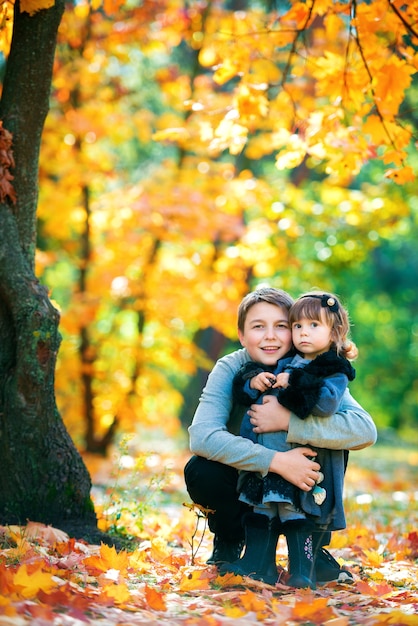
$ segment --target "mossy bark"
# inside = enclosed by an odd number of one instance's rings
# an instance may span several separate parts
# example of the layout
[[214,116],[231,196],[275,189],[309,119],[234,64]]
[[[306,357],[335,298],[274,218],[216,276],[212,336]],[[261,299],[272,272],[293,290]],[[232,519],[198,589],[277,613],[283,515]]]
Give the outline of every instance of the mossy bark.
[[[12,133],[15,164],[13,181],[17,196],[16,204],[4,202],[0,207],[0,517],[0,523],[25,523],[29,520],[53,524],[65,528],[72,520],[96,527],[96,519],[90,496],[91,481],[87,469],[66,430],[56,405],[54,386],[56,359],[60,343],[58,311],[51,304],[46,290],[39,282],[34,274],[36,239],[36,215],[38,192],[38,166],[40,145],[43,127],[48,108],[57,32],[64,9],[64,0],[56,0],[54,7],[31,16],[20,12],[19,1],[15,6],[14,28],[10,53],[7,64],[0,107],[0,117],[4,127]],[[52,212],[60,208],[52,206]]]

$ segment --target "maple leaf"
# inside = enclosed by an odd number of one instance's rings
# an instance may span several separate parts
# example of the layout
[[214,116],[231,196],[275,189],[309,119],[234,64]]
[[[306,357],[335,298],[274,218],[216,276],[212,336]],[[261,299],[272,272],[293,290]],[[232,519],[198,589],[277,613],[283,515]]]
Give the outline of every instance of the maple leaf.
[[266,608],[265,599],[261,597],[249,589],[246,589],[244,593],[240,595],[240,600],[245,609],[249,612],[252,611],[256,612],[261,611]]
[[391,595],[393,592],[393,588],[385,583],[373,586],[365,581],[358,581],[356,584],[356,589],[362,594],[371,596],[375,597],[379,597],[387,595]]
[[163,594],[153,588],[146,585],[145,588],[145,596],[148,607],[154,610],[163,611],[167,610],[165,599]]
[[232,78],[240,71],[239,66],[236,62],[229,59],[226,59],[216,70],[213,77],[214,80],[217,84],[222,85],[229,81]]
[[68,534],[61,530],[45,524],[34,522],[29,522],[25,529],[25,533],[28,539],[41,539],[47,543],[53,545],[57,543],[65,543],[70,540]]
[[126,584],[124,583],[120,583],[118,584],[112,584],[103,586],[102,589],[108,598],[111,598],[117,604],[124,604],[128,602],[131,598],[131,594]]
[[221,587],[226,587],[239,585],[243,585],[244,580],[242,576],[231,573],[225,573],[227,574],[217,576],[214,582],[217,585]]
[[328,606],[329,598],[315,598],[310,591],[301,591],[299,595],[300,599],[297,600],[293,610],[292,616],[300,620],[323,624],[335,617],[335,613],[332,607]]
[[198,515],[202,514],[203,517],[208,517],[206,516],[210,513],[215,513],[215,510],[201,506],[201,505],[194,503],[183,503],[183,506],[193,511]]
[[403,168],[397,169],[390,169],[385,172],[385,177],[390,179],[399,184],[404,184],[408,182],[415,182],[415,175],[413,169],[408,166]]
[[383,555],[379,552],[375,550],[373,550],[363,549],[363,553],[367,559],[367,563],[374,567],[379,567],[383,562]]
[[53,580],[52,574],[43,572],[39,566],[35,569],[31,568],[28,572],[28,566],[25,564],[20,566],[16,573],[14,574],[13,581],[18,594],[25,598],[34,598],[40,590],[46,592],[56,587],[57,586],[57,582]]
[[126,551],[117,552],[114,546],[108,546],[102,543],[100,547],[100,556],[97,555],[85,558],[83,562],[87,568],[90,568],[104,572],[111,570],[117,570],[120,572],[125,572],[129,563],[129,557]]
[[195,570],[186,572],[181,578],[179,587],[181,591],[188,591],[198,589],[209,589],[211,580],[214,577],[209,577],[207,570]]
[[20,7],[20,11],[29,13],[29,15],[33,15],[40,10],[47,9],[51,8],[55,4],[55,0],[21,0]]
[[414,531],[413,531],[408,534],[407,539],[409,543],[411,552],[410,554],[412,559],[413,558],[418,558],[418,532]]
[[405,61],[392,56],[391,59],[386,61],[384,66],[380,72],[376,72],[373,79],[375,84],[374,91],[376,99],[379,100],[379,109],[387,114],[396,114],[400,104],[404,97],[404,91],[410,84],[412,79],[412,75],[416,70],[407,65]]
[[151,558],[156,561],[163,561],[169,557],[171,553],[168,545],[166,540],[161,537],[155,537],[151,543]]

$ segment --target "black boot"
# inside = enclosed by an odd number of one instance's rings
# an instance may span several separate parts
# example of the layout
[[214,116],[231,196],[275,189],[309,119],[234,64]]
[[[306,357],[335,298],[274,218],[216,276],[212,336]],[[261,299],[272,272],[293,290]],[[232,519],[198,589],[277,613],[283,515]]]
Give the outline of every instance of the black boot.
[[317,584],[323,584],[334,581],[341,583],[350,584],[354,583],[354,579],[353,575],[348,569],[341,567],[328,550],[323,547],[329,544],[331,539],[331,533],[327,532],[313,532],[313,541],[314,563]]
[[281,529],[280,521],[278,517],[271,519],[267,516],[251,513],[242,518],[245,530],[245,551],[242,557],[230,563],[223,563],[219,569],[220,574],[232,573],[243,576],[247,576],[255,580],[260,580],[269,584],[274,585],[278,579],[278,574],[276,562],[276,552],[277,544]]
[[294,529],[286,529],[285,533],[288,547],[288,571],[290,575],[287,584],[292,587],[301,588],[307,588],[316,589],[316,581],[313,555],[312,534],[310,530]]
[[216,535],[215,534],[213,545],[213,550],[212,554],[206,562],[208,564],[213,564],[218,565],[223,562],[229,562],[234,561],[240,557],[244,544],[244,539],[232,540],[234,541],[223,539]]

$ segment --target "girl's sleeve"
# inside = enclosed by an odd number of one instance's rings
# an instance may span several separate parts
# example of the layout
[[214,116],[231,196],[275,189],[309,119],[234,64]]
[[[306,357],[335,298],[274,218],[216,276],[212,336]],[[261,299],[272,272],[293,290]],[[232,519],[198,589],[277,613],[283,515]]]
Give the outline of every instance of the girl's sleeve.
[[336,374],[327,378],[318,377],[305,370],[308,368],[297,368],[292,371],[289,378],[289,386],[279,392],[279,402],[288,409],[294,413],[301,419],[305,419],[310,415],[314,415],[324,417],[330,416],[336,412],[340,404],[344,392],[348,383],[347,377],[343,374]]
[[349,380],[353,380],[355,376],[355,370],[347,359],[339,356],[333,351],[329,351],[318,356],[305,366],[292,368],[289,378],[289,386],[285,389],[281,390],[279,394],[279,402],[302,419],[306,419],[310,415],[325,417],[330,416],[337,411]]
[[232,393],[234,403],[240,404],[245,406],[249,406],[259,397],[260,392],[250,387],[250,380],[258,374],[264,371],[264,369],[258,362],[250,361],[238,370],[233,379]]

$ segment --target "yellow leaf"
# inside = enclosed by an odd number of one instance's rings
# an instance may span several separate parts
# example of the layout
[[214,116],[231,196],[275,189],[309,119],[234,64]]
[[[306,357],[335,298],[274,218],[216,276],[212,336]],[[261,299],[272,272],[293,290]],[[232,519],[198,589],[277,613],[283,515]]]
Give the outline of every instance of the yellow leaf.
[[179,128],[169,128],[155,132],[151,138],[155,141],[167,141],[178,142],[183,141],[189,137],[187,129],[177,127]]
[[413,182],[415,179],[415,174],[410,166],[399,169],[390,169],[385,172],[385,177],[390,179],[399,184],[403,184],[409,182]]
[[134,568],[137,573],[141,573],[146,572],[155,568],[154,563],[149,561],[147,553],[141,550],[137,550],[129,555],[129,559],[130,567]]
[[210,585],[210,578],[206,575],[204,570],[195,570],[187,572],[181,579],[179,587],[181,591],[188,591],[198,589],[209,589]]
[[363,132],[371,137],[374,144],[387,143],[388,139],[387,133],[383,124],[380,118],[376,115],[370,115],[368,117],[363,125]]
[[243,609],[236,606],[226,606],[224,609],[225,616],[234,619],[240,618],[241,617],[247,613],[247,611]]
[[20,7],[20,11],[29,13],[32,16],[38,11],[51,8],[55,4],[55,0],[21,0]]
[[124,582],[119,584],[111,584],[104,587],[103,586],[103,590],[107,597],[111,598],[118,604],[123,604],[129,601],[131,597],[130,591]]
[[400,167],[402,166],[407,156],[406,152],[402,150],[386,150],[382,157],[383,163],[388,164],[393,163],[395,166]]
[[245,118],[250,117],[257,118],[266,116],[268,112],[268,101],[262,93],[256,93],[254,90],[250,90],[245,86],[242,87],[238,96],[237,97],[237,106],[240,116]]
[[236,575],[232,573],[226,573],[226,574],[217,576],[214,582],[217,585],[221,587],[227,587],[232,586],[243,585],[243,577],[239,575]]
[[275,165],[277,169],[281,170],[294,168],[301,164],[306,154],[305,148],[301,146],[299,149],[293,150],[284,150],[279,153],[276,159]]
[[223,85],[236,75],[240,71],[236,63],[226,59],[222,64],[215,72],[213,78],[216,83],[220,85]]
[[40,568],[30,573],[29,574],[26,564],[20,566],[13,578],[13,582],[19,594],[25,598],[34,598],[40,590],[44,591],[46,593],[57,586],[56,582],[52,580],[52,574],[42,572]]
[[402,60],[392,56],[392,58],[386,62],[384,66],[380,72],[375,72],[373,77],[375,98],[379,101],[379,109],[386,114],[396,114],[401,103],[404,97],[404,91],[409,87],[412,80],[412,75],[416,70],[408,65]]
[[168,546],[166,540],[160,537],[157,537],[152,540],[151,545],[151,558],[155,561],[163,561],[172,553]]
[[269,85],[267,84],[279,82],[280,78],[280,72],[276,64],[268,59],[257,59],[252,62],[251,67],[251,72],[250,76],[251,82],[254,82]]
[[372,550],[364,549],[363,552],[367,559],[368,564],[374,567],[379,567],[383,562],[383,558],[382,554],[381,554],[375,550]]
[[265,609],[265,599],[248,589],[240,597],[241,602],[248,612],[252,611],[256,612]]

